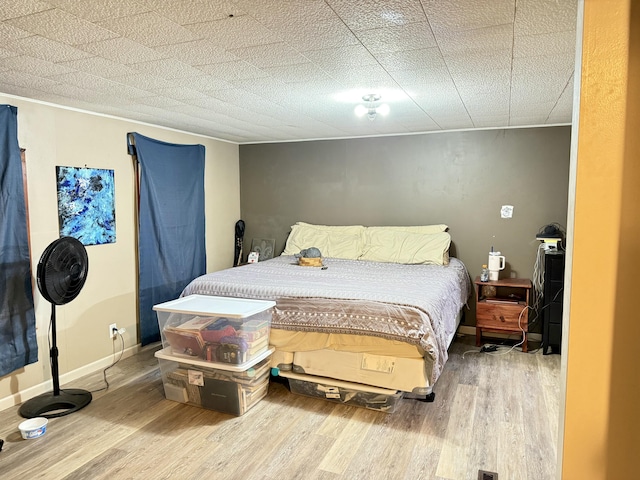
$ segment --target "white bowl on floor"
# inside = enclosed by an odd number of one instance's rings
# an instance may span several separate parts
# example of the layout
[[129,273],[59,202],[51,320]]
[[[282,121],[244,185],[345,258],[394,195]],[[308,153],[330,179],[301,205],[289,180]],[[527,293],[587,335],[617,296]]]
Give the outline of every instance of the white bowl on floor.
[[23,439],[32,439],[41,437],[45,434],[48,421],[48,419],[43,417],[34,417],[36,418],[31,418],[24,421],[19,424],[19,429],[21,433]]

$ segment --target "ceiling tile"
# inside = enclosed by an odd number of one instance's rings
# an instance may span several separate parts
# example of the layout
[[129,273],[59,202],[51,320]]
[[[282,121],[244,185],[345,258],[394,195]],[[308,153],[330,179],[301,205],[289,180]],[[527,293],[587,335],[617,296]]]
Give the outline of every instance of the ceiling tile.
[[377,56],[379,62],[388,72],[414,70],[420,70],[424,69],[437,68],[443,65],[444,61],[438,48],[433,47],[431,48],[425,48],[417,50],[411,50],[381,54]]
[[98,22],[104,20],[123,17],[149,11],[149,8],[137,2],[128,0],[124,2],[121,0],[93,0],[89,1],[77,0],[47,0],[48,3],[76,16],[84,19],[90,22]]
[[[26,0],[0,4],[0,91],[210,135],[232,141],[291,140],[305,138],[406,133],[457,128],[482,128],[571,122],[577,0],[286,0],[222,0],[215,2],[200,0],[56,0],[50,2]],[[376,122],[354,118],[353,109],[363,94],[375,91],[391,106],[391,115]]]
[[268,29],[249,16],[244,16],[229,18],[221,20],[191,24],[184,27],[188,29],[192,32],[192,36],[200,38],[207,38],[216,44],[228,49],[252,46],[278,42],[279,39]]
[[412,70],[399,70],[390,72],[390,75],[403,89],[420,90],[427,88],[431,85],[438,85],[443,83],[447,83],[452,81],[450,73],[443,61],[441,65],[432,66],[428,69]]
[[19,28],[68,45],[75,45],[117,37],[116,33],[98,26],[59,9],[53,9],[13,19],[5,22]]
[[514,57],[526,57],[543,56],[563,54],[573,55],[575,51],[576,37],[576,33],[573,29],[568,31],[546,33],[531,35],[516,36],[514,39]]
[[15,27],[7,23],[3,22],[0,25],[0,41],[2,45],[10,41],[20,38],[31,36],[32,34],[24,30]]
[[209,40],[194,40],[196,41],[185,42],[160,46],[154,49],[161,53],[163,57],[171,57],[193,66],[214,64],[238,60],[237,56],[218,45],[216,45]]
[[51,4],[43,1],[33,0],[22,0],[18,1],[4,1],[0,2],[0,21],[11,19],[45,10],[52,9]]
[[508,116],[510,111],[510,103],[508,97],[501,96],[497,96],[494,94],[477,94],[467,98],[463,97],[463,102],[467,111],[471,117],[475,119],[475,115],[480,116],[486,115],[493,116],[501,115],[504,116]]
[[182,86],[174,86],[172,87],[166,87],[158,88],[154,89],[146,88],[145,89],[166,97],[172,98],[184,102],[190,100],[200,101],[208,97],[205,93],[190,88],[186,88]]
[[308,63],[262,68],[264,72],[282,82],[286,83],[310,81],[317,78],[327,77],[327,74],[315,64],[307,62]]
[[326,0],[331,7],[351,29],[355,31],[399,25],[403,25],[407,23],[418,22],[425,20],[424,12],[420,0],[394,0],[382,2],[375,0],[361,0],[357,1],[347,0]]
[[484,72],[480,75],[459,76],[455,76],[454,82],[457,89],[462,97],[476,95],[491,94],[498,98],[505,96],[509,98],[511,87],[511,72],[507,69],[499,69],[488,73]]
[[577,22],[576,14],[577,4],[577,0],[518,0],[515,19],[515,32],[516,36],[575,30]]
[[474,124],[469,117],[459,116],[450,116],[445,112],[443,113],[435,113],[432,115],[433,119],[441,130],[445,130],[468,129],[474,128]]
[[195,68],[187,64],[174,59],[161,59],[131,64],[128,66],[138,71],[161,77],[167,80],[195,77],[202,75],[202,71]]
[[91,55],[74,47],[51,40],[35,34],[34,36],[26,37],[13,40],[4,45],[7,49],[56,63],[60,62],[85,58]]
[[[0,92],[7,94],[21,96],[26,98],[35,99],[39,99],[39,95],[44,95],[44,93],[33,86],[19,81],[20,85],[16,85],[4,82],[0,78]],[[60,103],[64,105],[64,102]]]
[[189,78],[188,83],[190,88],[200,92],[209,93],[224,89],[231,88],[232,84],[224,80],[219,78],[212,75],[200,74],[200,75]]
[[299,51],[303,51],[358,44],[358,40],[352,32],[324,1],[310,0],[302,0],[283,2],[257,2],[259,6],[253,6],[254,2],[250,0],[251,6],[246,7],[248,14],[254,18],[273,33]]
[[162,16],[154,12],[147,12],[103,21],[96,23],[104,28],[115,32],[123,36],[131,39],[143,45],[151,47],[188,41],[197,40],[199,37],[187,29],[169,19]]
[[513,43],[513,23],[460,31],[441,31],[436,33],[436,38],[439,46],[444,56],[450,55],[463,54],[469,55],[473,54],[486,55],[491,52],[500,51],[506,51],[511,52]]
[[312,96],[323,95],[331,95],[342,89],[342,85],[331,78],[327,77],[324,77],[305,82],[295,83],[290,84],[291,88],[296,89],[300,94]]
[[372,65],[354,66],[349,66],[339,70],[331,71],[331,77],[345,87],[344,88],[371,91],[378,91],[384,89],[398,89],[398,84],[391,75],[381,66],[377,64]]
[[22,87],[31,88],[42,91],[46,88],[57,84],[57,81],[51,79],[42,77],[25,72],[16,70],[7,70],[2,72],[2,82],[6,84]]
[[175,83],[147,73],[136,73],[136,74],[120,76],[111,78],[112,81],[140,89],[142,91],[149,91],[148,95],[154,95],[157,90],[163,88],[171,88],[176,87]]
[[307,59],[288,45],[284,43],[269,44],[245,47],[230,50],[231,53],[251,64],[260,68],[267,67],[274,67],[299,64],[308,63]]
[[68,67],[68,68],[81,71],[106,78],[111,78],[119,76],[131,75],[138,72],[128,66],[97,56],[87,58],[65,62],[62,62],[56,65]]
[[27,72],[33,75],[44,77],[72,72],[74,71],[74,68],[61,64],[57,64],[33,57],[29,56],[20,55],[7,58],[0,58],[0,66],[6,70],[13,70]]
[[314,23],[311,28],[296,30],[285,27],[285,31],[277,31],[280,38],[298,51],[303,53],[307,51],[355,45],[361,45],[356,36],[342,23],[338,21],[322,23]]
[[395,26],[365,30],[357,33],[357,37],[368,50],[374,54],[383,53],[391,53],[406,50],[415,50],[424,48],[438,46],[428,23],[425,21]]
[[60,75],[51,76],[50,78],[61,84],[74,86],[80,88],[90,91],[109,93],[110,92],[119,92],[125,96],[130,96],[134,98],[141,96],[154,96],[150,93],[141,91],[136,88],[129,87],[118,82],[99,77],[83,72],[73,72]]
[[140,2],[162,15],[182,25],[223,19],[227,18],[231,15],[236,16],[244,15],[244,11],[233,2],[229,1],[191,0],[140,0]]
[[461,52],[454,54],[445,55],[444,59],[449,70],[453,78],[457,75],[463,77],[468,76],[471,71],[477,75],[488,74],[497,70],[505,70],[510,71],[512,63],[511,51],[502,51],[491,51],[487,52],[483,55]]
[[138,98],[137,101],[142,104],[162,108],[172,108],[185,103],[168,97],[160,96],[149,96],[147,97]]
[[198,66],[198,69],[214,76],[230,82],[241,80],[256,78],[260,78],[270,76],[266,72],[244,61],[240,61],[236,62],[226,62],[209,65],[204,65]]
[[509,115],[485,115],[481,116],[473,116],[473,122],[476,128],[481,128],[500,127],[509,123]]
[[336,15],[329,5],[323,0],[287,0],[286,2],[269,0],[234,0],[233,3],[262,24],[268,27],[285,24],[297,25],[310,19],[313,19],[319,22],[324,22],[336,18]]
[[327,70],[339,70],[347,66],[373,65],[377,63],[376,59],[361,45],[348,46],[326,49],[310,51],[305,52],[305,56],[311,61],[315,63],[321,68]]
[[86,52],[109,59],[115,62],[126,64],[130,64],[167,58],[167,55],[127,38],[122,37],[103,41],[90,43],[78,46],[78,48]]
[[[7,58],[19,56],[19,54],[15,52],[7,50],[3,49],[5,48],[0,48],[0,58]],[[28,58],[32,58],[34,57],[30,57]]]
[[480,29],[486,27],[509,24],[513,24],[515,15],[515,0],[494,0],[482,2],[465,0],[439,0],[437,1],[422,2],[428,19],[434,32],[438,36],[439,32],[447,31],[453,34],[459,31]]
[[513,62],[513,76],[522,78],[529,77],[532,81],[535,78],[543,82],[548,81],[552,82],[559,78],[563,83],[573,73],[574,67],[573,55],[561,55],[556,54],[538,57],[525,57],[515,58]]

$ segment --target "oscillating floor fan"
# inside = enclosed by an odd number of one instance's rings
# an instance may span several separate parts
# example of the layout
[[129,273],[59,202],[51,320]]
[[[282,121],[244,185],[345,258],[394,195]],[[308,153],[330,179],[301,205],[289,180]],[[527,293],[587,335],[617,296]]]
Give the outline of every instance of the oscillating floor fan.
[[84,244],[72,237],[61,237],[49,245],[42,254],[37,267],[37,283],[39,290],[45,299],[51,303],[51,340],[50,357],[53,385],[53,391],[35,397],[23,403],[19,410],[21,416],[27,418],[42,417],[49,418],[58,417],[72,413],[88,405],[92,399],[91,392],[79,389],[69,389],[61,390],[59,385],[58,356],[56,329],[56,306],[66,304],[75,299],[84,285],[88,269],[88,258]]

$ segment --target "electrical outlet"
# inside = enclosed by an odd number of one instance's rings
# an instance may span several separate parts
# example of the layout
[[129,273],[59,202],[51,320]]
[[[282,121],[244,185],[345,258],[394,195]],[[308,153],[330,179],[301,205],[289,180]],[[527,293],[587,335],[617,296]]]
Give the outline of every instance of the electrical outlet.
[[113,323],[109,325],[109,338],[112,339],[116,338],[117,334],[117,329],[118,331],[117,324],[115,323]]

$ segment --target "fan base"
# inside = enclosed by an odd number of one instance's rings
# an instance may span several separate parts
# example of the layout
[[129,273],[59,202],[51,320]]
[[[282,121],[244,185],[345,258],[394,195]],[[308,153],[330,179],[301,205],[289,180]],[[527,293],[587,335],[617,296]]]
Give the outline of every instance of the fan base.
[[23,403],[19,410],[19,414],[25,418],[43,417],[48,418],[55,418],[70,414],[83,408],[91,402],[92,398],[91,392],[80,389],[66,389],[55,396],[52,391],[35,397]]

